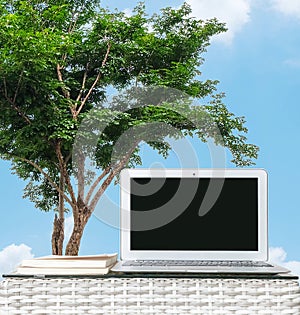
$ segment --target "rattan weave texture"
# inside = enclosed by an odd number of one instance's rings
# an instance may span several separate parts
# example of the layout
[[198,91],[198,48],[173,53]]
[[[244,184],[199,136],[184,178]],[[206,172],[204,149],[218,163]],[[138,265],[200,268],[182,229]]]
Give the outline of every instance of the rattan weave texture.
[[31,278],[8,278],[0,284],[0,315],[26,315],[30,314],[45,315],[71,314],[76,315],[95,314],[116,315],[125,314],[129,315],[140,314],[156,315],[171,314],[189,315],[193,314],[202,315],[246,315],[250,314],[271,315],[300,315],[300,292],[297,280],[291,279],[209,279],[189,278],[185,279],[173,278],[105,278],[101,279],[79,278],[36,279]]

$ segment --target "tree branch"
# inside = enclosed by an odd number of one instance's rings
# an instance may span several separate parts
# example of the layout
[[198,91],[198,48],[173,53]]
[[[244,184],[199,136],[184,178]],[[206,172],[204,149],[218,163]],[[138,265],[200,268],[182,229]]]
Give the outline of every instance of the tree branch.
[[72,18],[69,26],[68,31],[69,34],[74,32],[79,16],[79,13],[77,12],[82,12],[84,8],[82,5],[81,7],[76,10],[74,9],[72,13]]
[[[79,109],[76,112],[76,117],[78,116],[84,106],[91,94],[98,82],[101,76],[101,71],[99,70],[98,74],[95,80],[92,85],[87,94],[81,102]],[[102,68],[104,67],[106,63],[110,52],[111,46],[111,45],[109,42],[108,45],[106,53],[101,65],[101,69]]]
[[88,192],[88,193],[85,199],[85,204],[88,204],[91,198],[91,197],[95,190],[98,185],[104,177],[108,174],[110,170],[110,166],[106,167],[102,173],[95,181],[92,185]]
[[101,67],[102,69],[105,65],[107,61],[109,53],[110,53],[111,45],[109,42],[108,45],[106,53],[101,65]]
[[[20,86],[21,82],[21,78],[20,78],[19,79],[18,84],[14,97],[14,98],[12,101],[8,95],[7,88],[6,80],[4,77],[3,81],[4,85],[4,95],[6,100],[12,105],[13,109],[17,111],[20,116],[29,124],[31,124],[31,122],[29,118],[24,114],[16,104],[16,100],[18,92],[18,90]],[[21,77],[22,75],[21,73],[20,77]]]
[[[55,146],[55,150],[59,163],[60,172],[62,173],[65,179],[65,182],[67,186],[69,194],[70,194],[72,202],[71,205],[76,205],[76,199],[70,179],[66,166],[63,156],[61,152],[61,143],[58,141]],[[72,207],[73,209],[77,207]]]
[[[70,93],[64,85],[64,82],[61,70],[64,68],[58,64],[57,65],[57,73],[58,79],[62,84],[62,90],[64,97],[70,101],[71,101],[71,98]],[[71,113],[74,119],[76,120],[76,104],[74,107],[71,103],[69,107],[70,107]],[[63,60],[64,62],[66,58],[66,54],[64,54],[62,58]]]
[[61,193],[59,193],[59,207],[58,205],[59,217],[60,221],[63,222],[64,220],[64,200],[63,198],[65,186],[65,182],[64,178],[61,173],[60,176],[59,187],[61,191]]
[[84,175],[85,167],[85,158],[83,154],[81,153],[77,153],[79,154],[78,163],[78,200],[80,199],[83,200],[84,198],[85,179]]
[[87,75],[89,63],[87,63],[85,72],[84,73],[82,83],[81,89],[76,99],[76,102],[79,102],[82,96],[83,92],[84,91],[87,78]]
[[25,69],[23,69],[19,77],[19,78],[16,89],[13,100],[14,105],[15,104],[19,89],[21,85],[22,77],[23,79],[24,70]]
[[[57,73],[58,79],[63,85],[64,83],[62,74],[61,70],[63,69],[63,67],[59,65],[61,64],[57,64]],[[63,86],[62,85],[62,89],[64,96],[68,99],[70,99],[70,92]]]
[[126,154],[120,161],[120,162],[116,164],[115,168],[111,171],[109,175],[103,183],[95,195],[90,204],[88,208],[89,208],[90,212],[93,212],[99,200],[103,194],[106,189],[112,181],[115,176],[122,170],[130,158],[131,154],[133,153],[137,146],[140,141],[140,140],[134,142],[134,144],[131,148]]
[[36,169],[48,180],[50,184],[62,197],[72,206],[72,202],[68,197],[59,187],[44,170],[37,164],[25,158],[17,156],[11,154],[7,154],[9,155],[13,158],[27,163],[31,165]]

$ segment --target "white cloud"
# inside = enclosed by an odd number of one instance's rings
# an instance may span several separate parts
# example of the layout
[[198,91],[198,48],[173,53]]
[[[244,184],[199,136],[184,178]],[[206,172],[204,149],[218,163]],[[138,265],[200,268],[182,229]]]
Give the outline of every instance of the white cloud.
[[228,31],[215,37],[214,38],[227,44],[231,44],[235,36],[244,26],[244,25],[250,21],[250,15],[251,9],[250,4],[250,0],[222,0],[224,1],[216,0],[186,0],[191,6],[193,11],[193,15],[200,19],[204,19],[217,18],[221,22],[225,22],[228,29]]
[[286,260],[287,254],[287,253],[280,247],[273,248],[272,246],[269,250],[269,260],[276,264],[280,264]]
[[269,260],[274,263],[284,267],[290,270],[293,274],[299,276],[300,278],[300,261],[286,261],[287,255],[287,254],[284,249],[280,247],[275,247],[277,248],[270,248],[269,253]]
[[31,252],[31,248],[24,244],[18,245],[13,244],[8,246],[1,251],[0,252],[0,279],[2,274],[10,273],[14,271],[19,264],[20,264],[22,260],[26,259],[30,259],[33,258],[33,254]]
[[279,12],[289,16],[293,16],[300,19],[300,1],[298,0],[270,0],[271,7]]

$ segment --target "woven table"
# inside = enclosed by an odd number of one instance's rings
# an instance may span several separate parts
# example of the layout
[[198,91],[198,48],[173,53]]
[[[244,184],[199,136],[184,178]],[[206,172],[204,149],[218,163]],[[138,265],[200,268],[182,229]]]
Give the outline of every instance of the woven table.
[[86,276],[82,277],[46,277],[42,278],[7,276],[0,284],[0,315],[25,314],[51,315],[62,314],[82,315],[87,314],[131,314],[147,314],[151,315],[166,314],[188,315],[192,314],[207,315],[213,314],[220,315],[251,314],[272,315],[289,314],[300,315],[300,291],[297,277],[288,276],[264,277],[250,277],[195,275],[162,275],[110,275],[95,277]]

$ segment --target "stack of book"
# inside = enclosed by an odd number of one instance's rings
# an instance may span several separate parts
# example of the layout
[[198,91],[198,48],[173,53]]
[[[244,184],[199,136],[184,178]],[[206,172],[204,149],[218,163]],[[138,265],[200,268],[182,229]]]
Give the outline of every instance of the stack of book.
[[16,268],[15,274],[30,275],[98,275],[107,274],[116,262],[117,260],[117,254],[105,254],[101,255],[77,256],[57,256],[57,255],[41,257],[27,260],[23,260],[21,264]]

